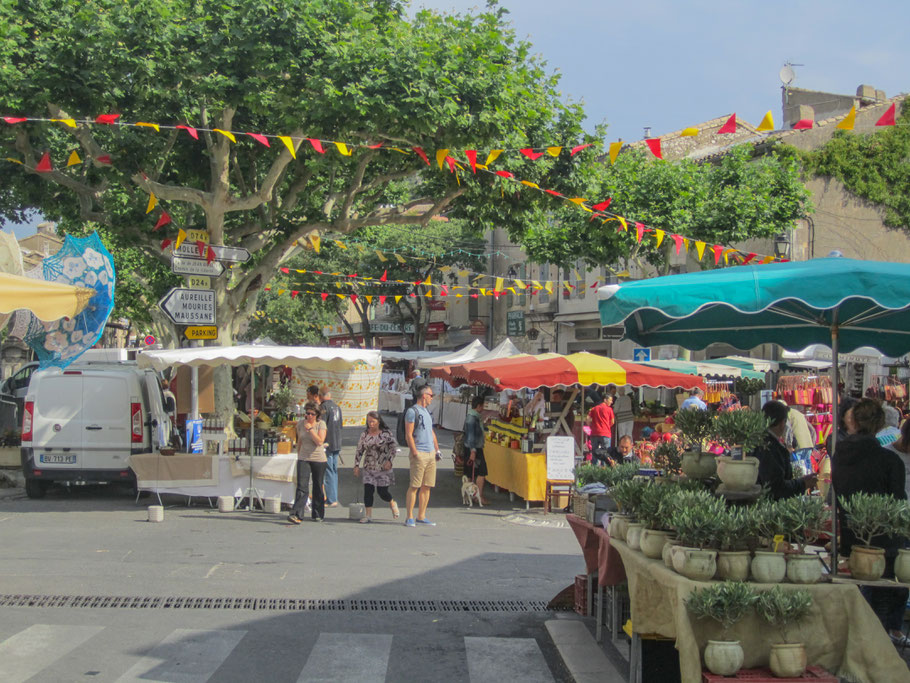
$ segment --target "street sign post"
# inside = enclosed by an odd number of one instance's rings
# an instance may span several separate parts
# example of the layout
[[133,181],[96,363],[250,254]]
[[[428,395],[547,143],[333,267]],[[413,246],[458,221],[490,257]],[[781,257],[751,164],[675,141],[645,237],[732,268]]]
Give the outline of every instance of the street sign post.
[[250,252],[246,248],[212,245],[208,245],[202,250],[202,254],[200,255],[198,246],[194,243],[185,242],[184,241],[180,247],[174,250],[174,255],[185,258],[201,260],[205,261],[208,248],[212,250],[215,261],[244,263],[249,260],[251,256]]
[[172,272],[176,274],[191,276],[191,275],[214,277],[219,277],[224,273],[225,269],[221,262],[216,260],[208,263],[203,259],[199,259],[197,251],[197,258],[189,258],[174,255],[172,258]]
[[206,276],[194,276],[187,276],[186,281],[187,287],[191,289],[211,289],[211,279]]
[[216,321],[215,314],[216,310],[215,301],[215,294],[213,290],[205,290],[173,288],[159,302],[159,306],[162,310],[175,324],[184,325],[214,325]]
[[190,340],[217,339],[218,333],[218,326],[187,326],[184,331],[185,337]]

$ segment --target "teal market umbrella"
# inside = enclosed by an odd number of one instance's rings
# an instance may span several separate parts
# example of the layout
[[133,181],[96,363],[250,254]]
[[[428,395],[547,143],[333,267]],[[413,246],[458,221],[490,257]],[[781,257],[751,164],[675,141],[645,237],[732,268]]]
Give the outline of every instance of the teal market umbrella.
[[[741,266],[661,277],[602,287],[599,291],[599,310],[602,326],[624,325],[625,337],[645,346],[676,344],[689,349],[702,349],[718,341],[740,349],[750,349],[762,343],[775,343],[793,352],[816,342],[832,346],[833,387],[838,387],[838,353],[869,345],[890,356],[900,356],[910,351],[910,264],[856,260],[840,257],[826,257],[813,260]],[[837,394],[835,390],[833,412],[837,415]],[[837,442],[835,428],[831,441]]]

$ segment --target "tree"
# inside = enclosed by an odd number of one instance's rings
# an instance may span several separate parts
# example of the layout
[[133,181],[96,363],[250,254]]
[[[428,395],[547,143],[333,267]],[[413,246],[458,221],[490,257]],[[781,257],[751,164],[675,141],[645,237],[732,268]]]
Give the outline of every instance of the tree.
[[[511,149],[497,164],[546,187],[571,188],[576,159],[567,154],[532,162],[514,152],[519,148],[579,142],[581,107],[561,104],[555,79],[515,36],[494,4],[474,16],[441,16],[425,10],[408,22],[397,0],[165,0],[126,4],[117,0],[66,1],[32,0],[5,3],[0,42],[0,109],[36,116],[43,112],[59,122],[25,123],[0,129],[4,155],[23,162],[0,195],[0,214],[14,218],[35,207],[51,220],[105,226],[115,247],[129,246],[166,267],[169,256],[158,246],[164,231],[173,227],[206,229],[211,243],[246,247],[254,259],[214,282],[220,343],[227,345],[256,308],[257,296],[282,263],[300,252],[299,240],[316,232],[343,235],[373,225],[427,226],[431,218],[447,210],[480,228],[546,220],[541,208],[550,198],[529,190],[496,208],[504,181],[491,174],[460,169],[458,176],[435,166],[436,149]],[[185,130],[144,126],[92,125],[81,120],[115,112],[127,123],[182,124],[198,127],[198,142]],[[144,210],[153,193],[174,221],[159,233]],[[235,142],[216,130],[289,136],[289,147],[272,136],[268,148],[244,135]],[[141,304],[155,316],[154,301],[167,283],[144,280]],[[35,168],[45,151],[51,152],[55,170],[41,174]],[[64,169],[62,160],[77,149],[86,163]],[[306,138],[327,141],[324,155],[312,149]],[[329,141],[349,143],[348,156]],[[427,150],[427,164],[413,149]]]
[[[652,158],[645,152],[633,150],[620,154],[614,165],[600,165],[585,169],[588,196],[598,201],[611,198],[610,211],[628,218],[628,232],[616,220],[605,223],[585,212],[566,213],[549,224],[535,224],[513,232],[513,237],[523,244],[532,258],[567,265],[580,258],[592,265],[611,264],[633,260],[645,261],[659,267],[666,266],[670,249],[676,249],[669,235],[674,233],[712,244],[730,244],[752,239],[772,237],[790,228],[811,210],[808,192],[802,183],[798,158],[788,149],[774,149],[757,155],[749,144],[732,148],[715,163],[698,163],[690,160],[660,161]],[[638,241],[634,222],[665,231],[667,237],[659,248],[653,239]]]

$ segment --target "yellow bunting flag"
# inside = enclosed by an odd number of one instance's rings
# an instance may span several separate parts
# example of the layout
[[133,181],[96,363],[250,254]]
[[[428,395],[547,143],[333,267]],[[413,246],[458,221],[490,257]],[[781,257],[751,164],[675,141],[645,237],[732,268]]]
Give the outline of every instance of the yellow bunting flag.
[[701,241],[696,241],[696,246],[698,258],[699,262],[703,257],[706,245],[705,242]]
[[433,297],[433,293],[431,291],[427,291],[424,296],[427,298],[431,298]]
[[366,252],[365,248],[360,244],[359,243],[355,243],[355,247],[358,251],[361,254],[365,254]]
[[403,297],[403,295],[395,295],[394,297],[395,303],[399,303],[400,301]]
[[321,247],[321,239],[318,232],[314,232],[309,235],[309,240],[317,254],[320,253]]
[[687,127],[681,131],[680,136],[683,137],[688,137],[697,136],[699,133],[699,129],[696,127]]
[[69,156],[67,163],[67,167],[83,163],[77,152],[74,150]]
[[371,295],[365,295],[365,299],[367,300],[368,304],[371,304],[373,299],[373,296]]
[[375,249],[375,253],[381,262],[385,262],[388,260],[381,251],[377,249],[376,251]]
[[554,157],[558,157],[562,150],[562,147],[548,147],[546,151],[549,155]]
[[614,164],[617,157],[623,145],[621,141],[617,142],[609,144],[609,153],[610,161],[611,165]]
[[855,105],[854,105],[844,119],[838,123],[835,127],[838,129],[847,130],[854,130],[855,125],[856,113],[856,109]]
[[236,143],[236,139],[232,132],[216,128],[212,131],[219,133],[231,141],[231,142]]
[[290,153],[292,158],[296,159],[296,153],[292,139],[288,136],[278,136],[278,139],[282,141]]
[[71,128],[76,128],[76,124],[74,119],[51,119],[52,122],[59,122]]
[[337,247],[343,250],[347,250],[347,246],[342,242],[339,240],[333,240]]
[[137,122],[134,126],[140,127],[144,127],[153,128],[156,132],[160,132],[160,128],[159,124],[155,123],[141,122]]
[[732,248],[728,248],[723,253],[725,264],[729,264],[729,255],[736,252],[736,250]]
[[528,287],[527,286],[522,280],[518,279],[514,279],[513,281],[516,286],[520,289],[525,289]]
[[401,255],[396,252],[393,254],[398,262],[402,264],[406,263],[406,261]]
[[150,193],[149,199],[147,207],[146,214],[150,213],[155,207],[157,203],[157,199],[154,193]]
[[500,277],[495,278],[494,290],[497,291],[503,291],[504,283],[504,278]]
[[474,279],[472,283],[473,286],[475,286],[485,277],[487,277],[483,274],[478,274]]
[[575,278],[576,281],[579,281],[583,279],[582,277],[577,270],[573,268],[573,274]]
[[543,289],[543,287],[538,280],[531,280],[532,286],[538,289]]
[[480,295],[483,296],[487,296],[487,290],[484,288],[479,288]]
[[343,294],[340,294],[336,293],[336,296],[340,299],[344,299],[347,297]]
[[566,291],[571,291],[572,287],[568,281],[563,281],[562,283]]
[[568,198],[570,202],[580,205],[588,201],[586,198],[579,197],[575,197],[573,198]]
[[514,295],[518,294],[517,293],[514,287],[508,287],[507,290],[508,291],[512,293]]
[[428,275],[426,279],[423,283],[424,285],[428,286],[432,286],[431,275]]
[[547,281],[544,288],[548,293],[552,294],[553,292],[553,282],[551,281]]
[[770,109],[765,115],[759,125],[756,129],[759,132],[774,131],[774,126],[773,115]]
[[540,188],[538,185],[532,182],[524,180],[519,181],[525,185],[539,190]]
[[760,262],[762,264],[766,264],[771,262],[774,261],[774,257],[769,255],[769,256],[764,257]]
[[440,149],[436,151],[436,158],[439,168],[442,169],[445,162],[445,160],[449,153],[449,149]]
[[485,161],[484,165],[488,166],[496,160],[504,150],[499,149],[497,150],[491,150]]
[[281,295],[287,290],[283,289],[278,289],[277,294],[279,295]]
[[6,157],[5,160],[11,162],[16,163],[20,165],[24,165],[22,161],[14,158],[8,157]]
[[621,216],[617,216],[617,220],[620,222],[622,226],[624,231],[628,231],[628,226],[625,218]]
[[665,231],[659,229],[655,229],[656,247],[660,247],[664,237]]
[[334,142],[335,146],[342,155],[347,156],[351,156],[352,153],[345,143],[341,142]]
[[187,236],[187,234],[183,229],[179,229],[177,238],[175,244],[175,248],[179,248],[185,240]]

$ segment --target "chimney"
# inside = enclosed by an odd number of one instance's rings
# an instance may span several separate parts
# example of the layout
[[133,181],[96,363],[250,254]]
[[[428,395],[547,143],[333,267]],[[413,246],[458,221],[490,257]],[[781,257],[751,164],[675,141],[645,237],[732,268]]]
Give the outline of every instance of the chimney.
[[646,139],[651,137],[651,127],[649,126],[645,126],[644,129],[644,138],[647,138]]
[[43,222],[36,225],[36,230],[38,234],[49,235],[56,236],[56,224],[53,222]]
[[862,100],[865,105],[876,100],[877,96],[877,92],[874,86],[868,85],[861,85],[857,87],[856,96]]

